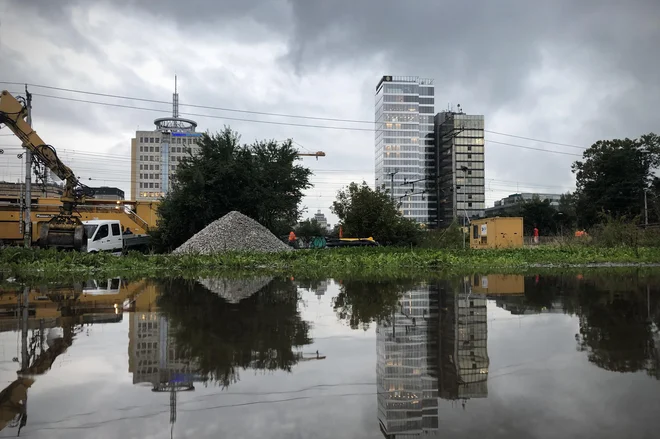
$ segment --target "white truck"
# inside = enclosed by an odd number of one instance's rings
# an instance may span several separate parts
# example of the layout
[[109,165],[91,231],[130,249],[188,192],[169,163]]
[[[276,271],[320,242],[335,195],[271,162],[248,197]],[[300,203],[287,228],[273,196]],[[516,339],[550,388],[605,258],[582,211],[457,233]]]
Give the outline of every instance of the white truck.
[[143,235],[125,234],[122,228],[119,220],[90,220],[83,223],[87,239],[86,244],[86,252],[94,253],[99,252],[124,253],[130,250],[147,251],[149,244],[149,235]]

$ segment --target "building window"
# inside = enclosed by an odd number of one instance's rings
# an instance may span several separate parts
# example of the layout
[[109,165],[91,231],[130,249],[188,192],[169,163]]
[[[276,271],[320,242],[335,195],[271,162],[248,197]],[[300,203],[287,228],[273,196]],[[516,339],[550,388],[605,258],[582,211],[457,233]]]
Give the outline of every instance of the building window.
[[149,152],[154,152],[154,148],[152,145],[149,149]]
[[472,175],[472,171],[470,170],[468,170],[467,174],[470,175]]
[[155,152],[160,152],[160,150],[159,146],[156,146],[155,148]]
[[154,170],[154,165],[149,165],[149,170]]
[[143,146],[140,146],[139,151],[142,152],[143,152]]
[[181,138],[177,138],[177,144],[181,144]]
[[143,184],[144,183],[140,182],[140,186],[138,186],[142,189],[143,188]]
[[171,170],[174,171],[176,167],[174,166],[176,165],[171,165]]
[[154,187],[154,183],[149,183],[149,188],[153,188]]
[[472,202],[468,202],[468,207],[472,207]]
[[158,143],[160,143],[160,139],[159,138],[155,138],[155,142]]
[[150,161],[154,161],[154,156],[150,156]]
[[154,188],[159,188],[159,183],[155,183],[154,186]]
[[139,166],[140,171],[141,170],[143,170],[143,166],[141,163]]
[[467,159],[469,159],[473,158],[472,157],[471,153],[470,155],[469,153],[467,157],[469,158]]
[[140,143],[144,143],[143,137],[140,137],[139,139]]
[[159,170],[159,165],[155,165],[155,170]]
[[153,137],[151,138],[150,139],[150,143],[155,143],[155,139]]

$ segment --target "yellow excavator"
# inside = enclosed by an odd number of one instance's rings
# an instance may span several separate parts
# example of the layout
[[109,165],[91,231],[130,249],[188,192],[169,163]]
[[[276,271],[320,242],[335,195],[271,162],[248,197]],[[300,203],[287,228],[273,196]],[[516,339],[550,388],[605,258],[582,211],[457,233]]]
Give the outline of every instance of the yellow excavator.
[[39,232],[39,246],[44,247],[81,250],[86,243],[85,229],[79,217],[73,214],[76,206],[85,202],[86,198],[93,197],[93,191],[79,181],[71,169],[60,160],[55,149],[43,141],[31,127],[27,121],[28,111],[24,101],[17,99],[5,90],[0,95],[0,124],[6,125],[21,141],[24,147],[31,151],[34,156],[64,182],[64,190],[60,198],[62,205],[59,213],[48,222],[41,225]]

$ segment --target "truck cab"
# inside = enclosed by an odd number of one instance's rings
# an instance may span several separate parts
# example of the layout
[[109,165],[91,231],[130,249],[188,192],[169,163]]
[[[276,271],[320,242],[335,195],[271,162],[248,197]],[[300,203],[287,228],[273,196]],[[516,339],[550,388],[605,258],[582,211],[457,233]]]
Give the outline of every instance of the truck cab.
[[91,220],[83,222],[87,238],[87,252],[102,252],[121,253],[124,246],[121,224],[119,220]]

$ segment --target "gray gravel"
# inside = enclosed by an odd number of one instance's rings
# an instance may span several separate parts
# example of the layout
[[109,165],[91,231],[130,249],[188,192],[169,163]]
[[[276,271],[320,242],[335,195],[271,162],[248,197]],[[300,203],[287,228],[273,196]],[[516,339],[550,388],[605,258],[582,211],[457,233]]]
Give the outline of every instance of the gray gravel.
[[240,279],[210,278],[204,278],[198,279],[198,282],[210,291],[220,296],[230,303],[236,304],[242,300],[251,296],[269,284],[273,279],[273,277],[261,276],[252,278]]
[[174,251],[173,254],[195,253],[200,254],[210,254],[231,251],[272,252],[289,251],[293,249],[274,235],[266,228],[254,220],[236,211],[233,211],[210,224]]

